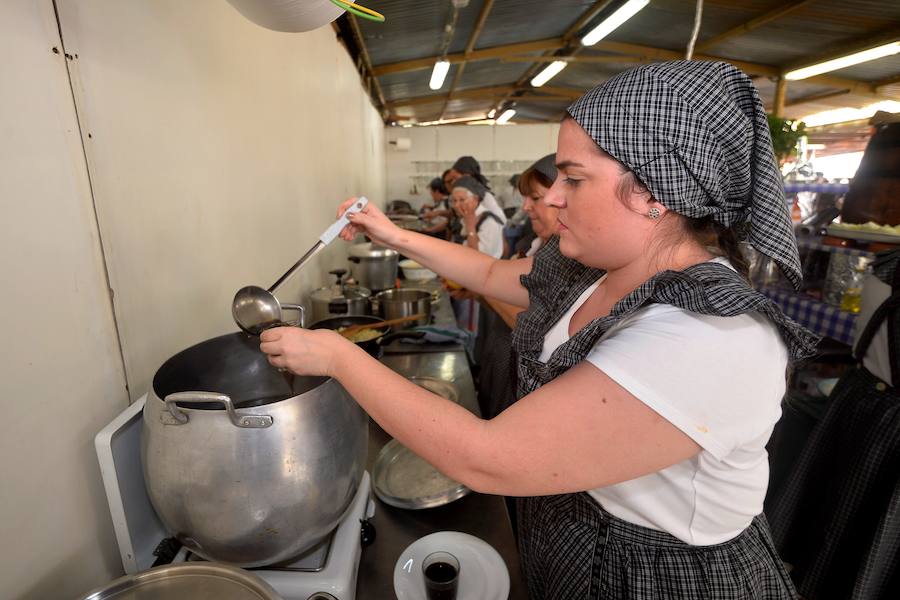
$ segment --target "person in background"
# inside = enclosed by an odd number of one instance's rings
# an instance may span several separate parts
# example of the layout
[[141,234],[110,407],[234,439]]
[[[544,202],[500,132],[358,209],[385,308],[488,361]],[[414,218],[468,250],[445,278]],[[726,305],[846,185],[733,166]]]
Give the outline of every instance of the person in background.
[[530,220],[532,230],[535,236],[527,245],[517,246],[515,255],[521,258],[533,256],[558,230],[558,208],[547,204],[543,200],[556,179],[557,171],[555,164],[557,154],[553,153],[542,158],[524,172],[518,181],[518,190],[523,198],[522,208]]
[[[559,131],[556,165],[560,173],[543,200],[558,209],[559,233],[530,258],[507,261],[396,227],[373,203],[351,216],[341,238],[350,241],[360,232],[476,292],[528,307],[518,319],[512,342],[517,354],[517,402],[489,421],[395,373],[336,332],[286,327],[263,331],[261,347],[272,365],[299,374],[334,377],[385,431],[447,476],[478,492],[518,497],[518,542],[524,575],[532,600],[652,600],[663,599],[794,600],[797,593],[773,544],[762,508],[768,484],[767,442],[780,415],[787,365],[815,354],[817,338],[784,315],[775,303],[751,287],[737,237],[747,235],[755,250],[775,260],[795,289],[801,285],[801,265],[763,104],[750,78],[730,63],[693,60],[646,64],[612,77],[571,105]],[[356,200],[351,198],[338,207],[339,215]]]
[[[487,188],[472,176],[462,176],[455,181],[451,196],[452,206],[463,225],[461,236],[463,245],[495,258],[501,258],[503,251],[502,226],[501,221],[497,214],[487,209],[482,200],[488,192]],[[477,295],[466,289],[450,290],[454,312],[460,327],[474,333],[478,332],[479,305],[477,301]]]
[[432,200],[432,204],[423,204],[419,212],[420,218],[428,222],[428,226],[422,232],[447,240],[449,229],[449,223],[452,211],[449,202],[449,195],[441,178],[435,177],[428,185],[429,190]]
[[470,156],[463,156],[456,161],[449,171],[448,176],[451,182],[451,186],[446,189],[452,189],[452,185],[456,180],[465,175],[471,176],[481,184],[486,190],[482,202],[487,210],[498,216],[501,220],[501,224],[505,225],[507,220],[505,215],[495,196],[491,193],[489,183],[486,177],[482,174],[480,165],[477,160]]
[[478,180],[470,176],[462,176],[455,181],[451,196],[453,209],[463,222],[463,235],[467,246],[495,258],[500,258],[503,250],[502,233],[502,221],[498,215],[486,207],[484,203],[484,198],[489,192]]
[[518,181],[521,175],[517,173],[511,176],[507,181],[508,185],[504,186],[504,190],[500,192],[497,196],[498,203],[502,206],[504,212],[508,218],[518,210],[521,209],[523,198],[518,188]]

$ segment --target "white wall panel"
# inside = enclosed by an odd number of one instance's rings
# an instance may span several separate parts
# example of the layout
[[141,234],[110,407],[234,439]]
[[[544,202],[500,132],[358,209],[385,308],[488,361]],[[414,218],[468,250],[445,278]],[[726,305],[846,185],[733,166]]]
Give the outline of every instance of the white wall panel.
[[[157,367],[174,352],[207,338],[235,329],[229,311],[234,290],[249,283],[267,287],[308,248],[333,219],[337,203],[349,195],[366,194],[376,201],[384,201],[384,128],[361,86],[351,60],[329,26],[303,34],[277,33],[252,24],[223,0],[118,2],[111,0],[60,0],[60,17],[67,50],[78,58],[72,62],[78,107],[88,138],[87,153],[110,272],[132,400],[145,392]],[[339,242],[278,291],[283,301],[297,301],[300,292],[323,285],[327,270],[344,261],[347,249]]]
[[128,404],[85,163],[63,53],[53,54],[52,48],[61,49],[51,0],[5,0],[0,3],[0,54],[8,58],[0,63],[0,266],[0,356],[0,538],[4,546],[0,563],[0,597],[27,600],[69,598],[116,575],[120,566],[93,445],[93,436]]
[[[0,3],[0,51],[9,59],[0,64],[0,281],[0,322],[4,360],[0,368],[0,482],[0,539],[7,545],[0,566],[0,596],[20,600],[71,599],[119,575],[121,568],[92,442],[94,435],[129,403],[125,382],[128,374],[132,400],[146,391],[151,376],[166,357],[192,343],[234,329],[228,309],[236,288],[250,282],[268,285],[306,249],[333,219],[337,203],[346,196],[364,192],[376,201],[384,201],[384,127],[361,87],[355,68],[329,27],[305,34],[281,34],[258,28],[221,0],[58,0],[59,26],[51,0],[5,0]],[[282,291],[286,301],[324,282],[323,272],[345,262],[346,248],[338,244]],[[110,302],[105,265],[115,294],[115,307]],[[83,149],[75,108],[85,135]],[[125,364],[116,333],[116,314]]]

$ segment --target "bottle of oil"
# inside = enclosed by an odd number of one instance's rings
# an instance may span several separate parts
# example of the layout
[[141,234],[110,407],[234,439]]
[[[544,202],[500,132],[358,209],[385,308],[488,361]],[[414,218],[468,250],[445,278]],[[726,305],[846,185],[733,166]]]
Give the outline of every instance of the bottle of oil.
[[862,291],[866,270],[866,264],[856,264],[852,270],[846,287],[841,298],[840,309],[846,311],[854,313],[859,313],[861,309],[861,301]]

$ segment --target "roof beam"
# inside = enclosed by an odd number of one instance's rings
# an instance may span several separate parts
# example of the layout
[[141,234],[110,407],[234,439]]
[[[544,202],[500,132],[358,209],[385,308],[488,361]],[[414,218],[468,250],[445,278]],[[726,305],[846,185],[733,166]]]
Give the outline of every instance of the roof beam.
[[546,63],[558,61],[563,61],[571,63],[632,63],[649,62],[646,58],[641,56],[623,55],[607,55],[603,56],[589,55],[563,56],[554,56],[516,56],[500,58],[501,62],[535,62]]
[[[513,85],[504,85],[500,86],[493,86],[463,90],[457,90],[450,94],[450,100],[461,99],[469,99],[490,98],[502,96],[513,89]],[[387,105],[391,110],[400,107],[413,106],[441,102],[447,100],[447,94],[432,94],[428,95],[396,100],[388,102]]]
[[[622,61],[639,62],[661,60],[679,60],[683,58],[683,51],[673,50],[606,40],[602,40],[592,47],[598,50],[623,54]],[[551,38],[534,42],[506,45],[472,51],[467,60],[502,59],[506,57],[518,57],[521,53],[562,48],[562,38]],[[820,75],[802,81],[835,88],[844,92],[883,100],[892,98],[878,92],[875,84],[826,75]],[[700,54],[693,56],[698,60],[726,61],[740,68],[749,74],[777,78],[783,71],[781,67]],[[373,74],[379,75],[431,68],[436,58],[428,57],[373,67]],[[529,78],[528,73],[513,85],[490,88],[496,90],[504,90],[500,95],[505,94],[505,99],[513,99],[513,95],[524,88]],[[424,98],[428,98],[427,102],[439,102],[445,95],[434,95],[415,98],[415,104],[422,104]],[[409,105],[409,99],[386,102],[386,108]],[[463,52],[447,56],[447,60],[458,63],[466,59]],[[533,57],[538,65],[553,57]],[[465,97],[455,90],[450,99]],[[602,57],[578,57],[574,60],[585,58],[584,62],[593,62],[589,59]],[[887,85],[884,81],[878,85]],[[543,90],[550,90],[544,85]]]
[[[530,92],[528,96],[519,97],[524,101],[549,102],[569,102],[582,95],[583,91],[571,88],[549,88],[545,86],[539,90],[525,91]],[[515,91],[515,86],[511,84],[502,86],[493,86],[454,91],[450,99],[489,99],[500,98],[511,92]],[[388,102],[387,106],[392,109],[396,108],[429,104],[440,102],[446,99],[445,94],[433,94]]]
[[705,50],[726,40],[749,32],[809,4],[815,0],[800,0],[772,10],[720,34],[701,42],[694,47],[697,52]]
[[580,30],[599,13],[607,8],[615,0],[598,0],[582,14],[576,22],[566,30],[562,37],[565,42],[567,42],[577,35]]
[[452,94],[458,85],[464,72],[469,57],[472,53],[486,21],[493,6],[494,0],[484,0],[478,19],[468,41],[463,53],[464,59],[459,65],[455,73],[454,78],[448,91],[446,102],[441,110],[439,120],[443,118],[450,101]]
[[[562,38],[549,38],[536,41],[504,45],[474,50],[467,56],[463,53],[448,54],[444,59],[453,64],[468,61],[474,61],[500,58],[511,55],[557,49],[563,46]],[[421,58],[375,66],[372,73],[377,76],[433,68],[434,62],[441,57],[432,57]]]
[[[602,50],[638,55],[650,60],[677,60],[683,58],[681,51],[676,51],[645,46],[604,40],[593,47]],[[878,93],[874,85],[866,82],[827,75],[819,75],[801,81],[808,83],[812,83],[844,90],[857,95],[866,96],[882,100],[891,98]],[[700,54],[694,54],[694,60],[702,60],[723,61],[728,62],[741,69],[750,75],[757,75],[769,77],[779,77],[787,68]]]
[[498,111],[506,101],[510,100],[523,89],[528,89],[527,86],[530,81],[541,69],[546,59],[550,59],[559,49],[565,49],[568,55],[576,57],[585,47],[572,40],[578,32],[598,14],[611,5],[614,0],[598,0],[583,13],[564,33],[561,40],[561,45],[555,49],[548,49],[540,59],[534,62],[516,82],[514,91],[504,97],[491,108]]
[[373,72],[373,68],[361,30],[354,14],[347,14],[347,18],[349,22],[360,51],[360,57],[366,72],[365,76],[367,87],[371,98],[371,86],[374,90],[376,94],[376,98],[379,104],[378,109],[383,119],[389,118],[388,110],[383,92],[377,77]]
[[785,102],[784,106],[787,107],[800,105],[820,102],[834,98],[845,96],[850,93],[846,91],[839,91],[837,92],[830,92],[812,95],[788,101]]

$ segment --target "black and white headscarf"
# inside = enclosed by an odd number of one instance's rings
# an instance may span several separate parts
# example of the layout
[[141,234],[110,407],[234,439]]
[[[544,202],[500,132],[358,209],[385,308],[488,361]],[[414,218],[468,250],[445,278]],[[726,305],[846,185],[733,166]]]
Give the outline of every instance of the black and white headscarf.
[[642,66],[617,75],[590,91],[569,107],[569,113],[603,150],[621,162],[645,184],[656,200],[671,210],[691,218],[710,216],[722,226],[747,230],[748,240],[757,251],[774,259],[790,282],[798,289],[801,281],[801,265],[779,171],[774,155],[764,107],[749,77],[734,66],[724,62],[690,61],[673,61]]

